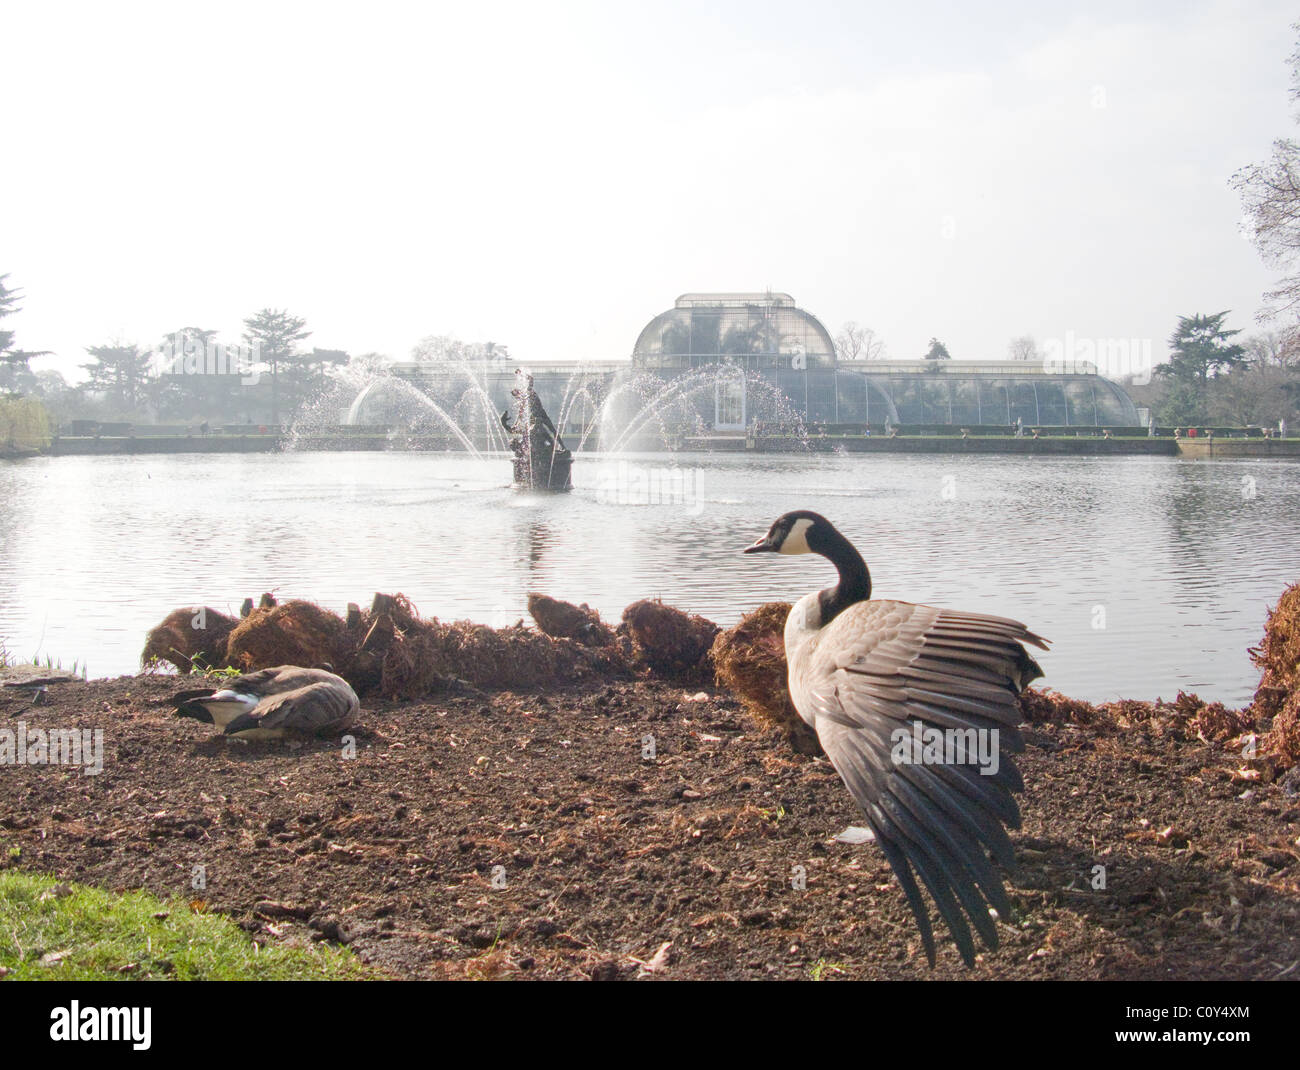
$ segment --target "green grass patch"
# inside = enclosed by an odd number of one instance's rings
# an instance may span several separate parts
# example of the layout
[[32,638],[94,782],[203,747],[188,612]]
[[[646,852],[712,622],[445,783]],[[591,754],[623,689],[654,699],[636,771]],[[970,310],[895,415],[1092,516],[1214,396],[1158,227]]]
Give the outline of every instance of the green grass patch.
[[102,980],[111,979],[240,980],[284,980],[377,979],[383,976],[358,961],[349,951],[326,945],[305,948],[268,946],[260,948],[226,916],[204,912],[182,899],[161,900],[145,892],[113,893],[82,885],[59,883],[54,878],[12,871],[0,872],[0,971],[6,979]]
[[824,959],[819,959],[809,968],[809,975],[812,981],[821,981],[829,979],[832,974],[839,975],[845,974],[846,970],[843,964],[829,962]]

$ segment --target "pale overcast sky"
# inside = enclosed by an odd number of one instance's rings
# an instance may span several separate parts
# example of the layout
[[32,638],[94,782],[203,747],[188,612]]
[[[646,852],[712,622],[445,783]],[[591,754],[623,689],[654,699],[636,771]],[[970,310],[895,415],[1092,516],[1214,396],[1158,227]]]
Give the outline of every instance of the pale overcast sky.
[[213,327],[234,341],[245,316],[268,305],[306,317],[316,345],[404,358],[429,333],[506,343],[519,360],[627,358],[640,328],[684,291],[782,290],[834,330],[851,318],[876,328],[895,357],[919,357],[936,334],[957,358],[1003,358],[1011,336],[1153,339],[1159,357],[1179,315],[1233,309],[1230,325],[1254,330],[1253,316],[1273,278],[1239,230],[1241,206],[1227,179],[1296,130],[1287,91],[1296,7],[1278,2],[1107,3],[714,3],[20,4],[0,0],[4,113],[0,271],[25,292],[23,311],[10,321],[21,347],[56,351],[33,365],[74,372],[86,346],[117,340],[153,344],[177,326]]

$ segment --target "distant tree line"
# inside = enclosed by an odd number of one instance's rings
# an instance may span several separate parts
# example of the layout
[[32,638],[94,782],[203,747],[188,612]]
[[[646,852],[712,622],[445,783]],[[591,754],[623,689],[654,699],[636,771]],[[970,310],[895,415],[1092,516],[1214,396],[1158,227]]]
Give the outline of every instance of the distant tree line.
[[1270,330],[1236,341],[1241,330],[1229,330],[1224,325],[1228,312],[1182,316],[1169,340],[1170,360],[1156,366],[1148,383],[1122,381],[1136,403],[1150,408],[1161,425],[1276,426],[1284,419],[1294,429],[1300,408],[1300,351],[1287,346],[1282,331]]
[[[264,308],[246,319],[239,341],[223,342],[215,330],[184,326],[164,336],[154,348],[118,340],[86,348],[90,360],[81,365],[88,378],[73,386],[57,371],[32,372],[29,359],[42,354],[16,349],[13,331],[0,331],[0,396],[38,398],[60,423],[75,419],[91,419],[105,422],[275,425],[312,415],[333,423],[362,384],[386,366],[386,359],[372,353],[354,357],[341,350],[305,346],[312,333],[304,320],[282,309]],[[0,275],[0,319],[16,311],[18,292],[8,288]]]

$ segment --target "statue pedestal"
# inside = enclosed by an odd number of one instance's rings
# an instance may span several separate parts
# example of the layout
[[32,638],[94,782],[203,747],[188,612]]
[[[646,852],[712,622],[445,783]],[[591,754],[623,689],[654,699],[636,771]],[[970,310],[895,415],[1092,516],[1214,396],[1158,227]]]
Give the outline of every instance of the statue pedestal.
[[563,453],[558,451],[552,456],[534,456],[530,460],[516,454],[513,464],[514,484],[524,489],[561,492],[572,489],[571,477],[572,455],[566,449]]

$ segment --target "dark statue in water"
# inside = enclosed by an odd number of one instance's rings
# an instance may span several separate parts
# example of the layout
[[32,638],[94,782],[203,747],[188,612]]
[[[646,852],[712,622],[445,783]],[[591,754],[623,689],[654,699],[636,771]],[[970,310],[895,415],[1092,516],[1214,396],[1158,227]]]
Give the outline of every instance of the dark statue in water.
[[533,387],[533,377],[519,370],[516,374],[523,384],[510,392],[516,400],[513,425],[508,410],[501,414],[501,423],[511,437],[510,443],[514,456],[513,466],[515,485],[527,489],[546,491],[569,491],[572,486],[570,476],[573,456],[565,446]]

